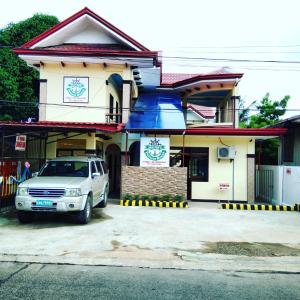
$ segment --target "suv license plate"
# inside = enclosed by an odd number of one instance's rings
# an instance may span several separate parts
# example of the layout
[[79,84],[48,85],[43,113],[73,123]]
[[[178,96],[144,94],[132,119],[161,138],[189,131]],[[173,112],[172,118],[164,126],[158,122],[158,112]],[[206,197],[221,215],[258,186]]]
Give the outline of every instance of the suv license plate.
[[36,202],[36,206],[44,206],[42,207],[48,206],[52,206],[53,204],[54,203],[50,200],[37,200]]

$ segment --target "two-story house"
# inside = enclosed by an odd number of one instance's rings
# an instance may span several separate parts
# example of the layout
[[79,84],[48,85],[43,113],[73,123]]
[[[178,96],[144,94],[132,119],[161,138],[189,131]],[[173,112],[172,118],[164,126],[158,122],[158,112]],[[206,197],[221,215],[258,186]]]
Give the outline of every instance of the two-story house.
[[[162,58],[160,52],[150,50],[87,8],[85,8],[72,16],[13,51],[30,66],[40,71],[39,121],[26,126],[52,127],[52,131],[47,138],[46,158],[64,155],[80,155],[86,153],[95,153],[104,157],[109,165],[111,192],[117,194],[120,190],[122,180],[123,189],[127,183],[123,172],[129,172],[137,186],[131,186],[132,192],[137,191],[142,185],[139,179],[142,175],[152,193],[162,193],[159,188],[166,190],[167,182],[176,188],[179,178],[184,184],[188,199],[212,201],[254,201],[255,137],[280,135],[284,130],[275,128],[263,129],[239,129],[238,106],[239,97],[237,88],[243,74],[224,69],[208,74],[163,74],[162,69]],[[168,138],[170,149],[170,167],[163,170],[170,170],[170,176],[162,175],[160,185],[144,176],[144,168],[140,168],[140,145],[142,137]],[[185,176],[177,176],[176,170],[184,167],[186,171]],[[132,167],[123,168],[122,176],[120,168],[125,165]],[[62,134],[61,128],[67,129]]]

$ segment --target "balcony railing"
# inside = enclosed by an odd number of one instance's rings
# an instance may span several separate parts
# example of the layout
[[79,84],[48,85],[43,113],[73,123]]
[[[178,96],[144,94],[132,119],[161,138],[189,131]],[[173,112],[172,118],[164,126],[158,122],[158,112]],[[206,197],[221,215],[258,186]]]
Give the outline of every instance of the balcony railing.
[[122,119],[122,114],[120,113],[109,113],[107,114],[106,115],[106,123],[121,123]]

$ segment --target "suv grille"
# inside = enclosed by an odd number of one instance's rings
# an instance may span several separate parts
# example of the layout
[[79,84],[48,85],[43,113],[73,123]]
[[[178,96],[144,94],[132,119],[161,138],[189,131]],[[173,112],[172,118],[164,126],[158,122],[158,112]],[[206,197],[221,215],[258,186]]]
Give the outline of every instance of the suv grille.
[[28,191],[29,195],[33,197],[40,197],[55,198],[62,197],[64,194],[64,189],[45,189],[29,188]]

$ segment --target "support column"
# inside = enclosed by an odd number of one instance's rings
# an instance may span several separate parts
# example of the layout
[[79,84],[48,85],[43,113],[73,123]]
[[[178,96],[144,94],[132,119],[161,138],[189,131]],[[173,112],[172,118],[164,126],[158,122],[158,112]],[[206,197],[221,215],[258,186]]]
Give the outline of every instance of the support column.
[[130,80],[123,80],[123,88],[122,107],[122,123],[126,123],[128,122],[131,106],[132,87],[132,81]]
[[250,203],[254,202],[255,200],[255,174],[255,154],[247,154],[247,202]]
[[39,96],[39,121],[45,121],[46,119],[46,114],[47,96],[47,80],[45,79],[40,79]]

